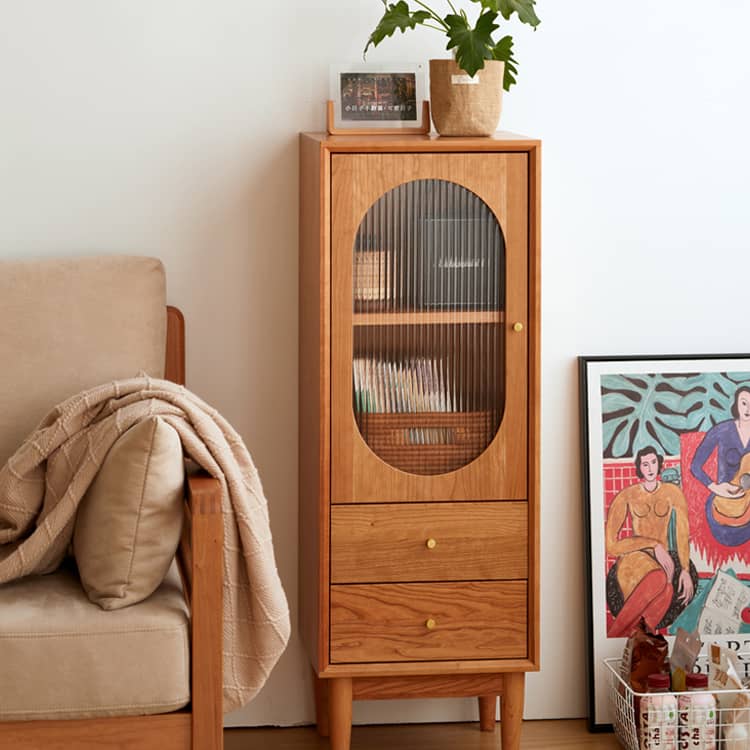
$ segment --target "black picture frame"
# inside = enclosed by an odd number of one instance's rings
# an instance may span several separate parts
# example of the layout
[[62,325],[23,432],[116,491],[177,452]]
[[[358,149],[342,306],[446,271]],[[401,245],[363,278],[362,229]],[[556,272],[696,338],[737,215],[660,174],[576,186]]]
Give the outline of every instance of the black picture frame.
[[[676,561],[680,553],[671,549],[678,524],[684,537],[684,523],[676,519],[687,511],[689,558],[686,568],[678,561],[671,584],[673,599],[657,627],[671,643],[676,627],[700,628],[704,643],[719,641],[743,651],[750,645],[750,623],[712,619],[710,591],[731,551],[734,566],[727,569],[750,604],[750,543],[734,544],[739,538],[750,537],[750,523],[732,527],[730,535],[715,525],[717,499],[694,473],[708,472],[712,460],[717,462],[711,471],[719,473],[719,445],[703,465],[695,467],[712,442],[705,435],[730,435],[731,407],[746,384],[750,389],[750,354],[724,354],[582,356],[578,358],[581,437],[581,462],[586,590],[586,618],[589,731],[612,731],[607,692],[608,680],[603,658],[619,658],[627,637],[618,634],[630,620],[625,604],[618,601],[617,565],[625,556],[608,554],[612,549],[613,531],[627,497],[634,496],[636,483],[646,487],[646,480],[637,478],[635,460],[641,450],[641,462],[653,460],[653,452],[642,454],[650,448],[657,449],[659,491],[672,485],[686,501],[668,508],[669,541],[665,548]],[[619,502],[609,528],[610,544],[606,542],[607,524],[615,499]],[[693,585],[692,598],[684,598],[691,584],[682,585],[683,569]],[[617,529],[617,540],[628,537],[625,523]],[[750,455],[750,438],[741,457]],[[750,519],[750,510],[733,520]],[[631,513],[629,533],[636,537]],[[648,606],[659,615],[654,600]],[[739,436],[742,419],[735,419]]]

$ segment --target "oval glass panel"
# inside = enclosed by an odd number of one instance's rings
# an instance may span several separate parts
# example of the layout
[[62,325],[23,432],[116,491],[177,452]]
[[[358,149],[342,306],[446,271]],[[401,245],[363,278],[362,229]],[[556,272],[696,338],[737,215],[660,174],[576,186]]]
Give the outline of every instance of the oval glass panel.
[[504,405],[504,337],[505,248],[502,231],[494,214],[479,197],[458,184],[443,180],[417,180],[403,184],[385,194],[371,206],[359,225],[353,249],[353,304],[354,308],[353,409],[360,433],[374,454],[401,471],[423,475],[448,473],[468,464],[485,450],[499,429]]

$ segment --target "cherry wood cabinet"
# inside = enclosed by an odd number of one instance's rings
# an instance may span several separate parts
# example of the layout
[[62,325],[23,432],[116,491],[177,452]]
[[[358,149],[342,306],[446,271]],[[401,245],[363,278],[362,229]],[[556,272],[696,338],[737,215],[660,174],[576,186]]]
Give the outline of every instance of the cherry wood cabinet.
[[540,145],[537,140],[501,133],[489,138],[441,138],[426,136],[334,136],[303,134],[300,141],[300,629],[314,671],[318,728],[336,750],[349,748],[352,699],[477,695],[482,729],[493,729],[497,695],[501,698],[503,750],[518,750],[525,673],[539,667],[539,209]]

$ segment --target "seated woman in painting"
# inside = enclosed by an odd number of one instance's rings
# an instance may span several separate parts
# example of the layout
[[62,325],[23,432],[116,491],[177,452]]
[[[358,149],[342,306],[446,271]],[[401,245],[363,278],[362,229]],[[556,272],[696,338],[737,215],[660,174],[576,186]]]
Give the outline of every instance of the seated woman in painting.
[[[607,516],[605,536],[607,553],[618,558],[608,577],[608,605],[615,618],[608,632],[609,637],[628,636],[642,617],[650,629],[655,630],[670,624],[694,596],[697,574],[691,576],[689,556],[689,528],[687,503],[681,489],[673,484],[660,481],[663,458],[653,446],[647,446],[636,453],[635,466],[639,482],[620,491],[611,503]],[[677,550],[669,551],[669,523],[674,514]],[[620,531],[630,515],[633,535],[619,538]]]
[[[736,390],[731,410],[732,419],[720,422],[709,430],[696,450],[691,465],[691,474],[710,491],[705,506],[707,520],[713,536],[719,543],[729,546],[739,546],[750,540],[750,488],[750,386],[743,385]],[[715,450],[717,450],[717,467],[715,481],[703,468]]]

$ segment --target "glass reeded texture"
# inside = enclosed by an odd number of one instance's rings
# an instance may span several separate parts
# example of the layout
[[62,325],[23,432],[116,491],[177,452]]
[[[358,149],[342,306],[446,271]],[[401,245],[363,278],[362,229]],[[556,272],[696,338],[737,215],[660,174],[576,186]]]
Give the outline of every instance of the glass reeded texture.
[[505,254],[503,234],[495,216],[479,197],[457,184],[442,180],[415,180],[387,192],[369,208],[358,229],[353,250],[354,353],[353,364],[353,408],[360,432],[372,451],[390,465],[405,472],[424,475],[449,473],[471,462],[487,448],[499,428],[504,404],[504,326]]

